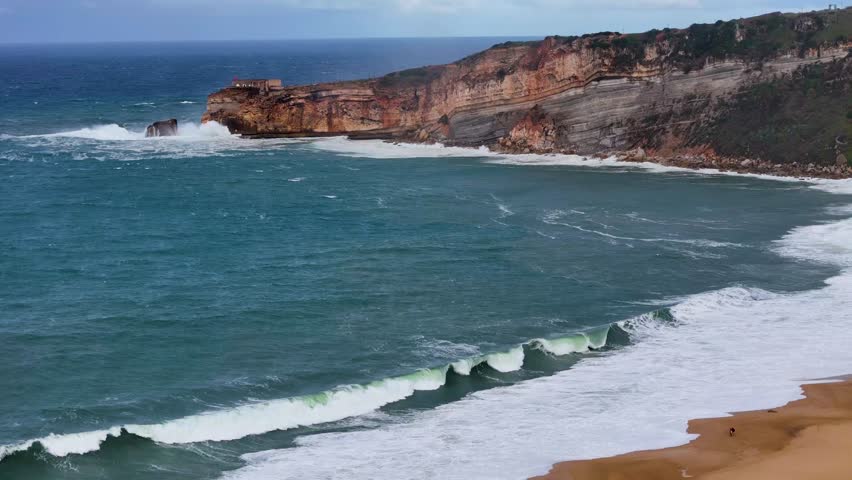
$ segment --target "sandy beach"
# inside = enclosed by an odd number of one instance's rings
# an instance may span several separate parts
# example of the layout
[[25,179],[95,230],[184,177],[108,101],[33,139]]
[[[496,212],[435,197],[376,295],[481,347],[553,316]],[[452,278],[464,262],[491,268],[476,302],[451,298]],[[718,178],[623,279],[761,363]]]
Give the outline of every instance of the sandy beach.
[[[805,398],[776,409],[739,413],[729,417],[689,421],[688,432],[700,435],[689,444],[667,449],[636,452],[609,458],[559,463],[547,475],[537,478],[541,480],[661,480],[691,478],[713,480],[761,480],[765,479],[806,480],[849,480],[852,475],[852,381],[847,379],[841,382],[804,385]],[[733,437],[729,431],[735,429]]]

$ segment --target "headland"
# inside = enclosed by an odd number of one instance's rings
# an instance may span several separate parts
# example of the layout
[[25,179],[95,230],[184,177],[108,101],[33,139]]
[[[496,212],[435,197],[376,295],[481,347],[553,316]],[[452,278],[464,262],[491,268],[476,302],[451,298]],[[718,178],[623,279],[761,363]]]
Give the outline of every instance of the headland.
[[352,137],[488,148],[507,153],[567,153],[590,156],[614,156],[629,161],[650,161],[692,168],[707,168],[779,175],[835,178],[852,177],[852,99],[852,7],[797,14],[771,13],[763,16],[633,34],[606,32],[576,37],[551,36],[539,41],[504,43],[450,64],[424,67],[393,73],[380,78],[298,86],[282,86],[278,80],[239,81],[209,96],[204,121],[216,121],[247,137],[294,137],[344,135]]

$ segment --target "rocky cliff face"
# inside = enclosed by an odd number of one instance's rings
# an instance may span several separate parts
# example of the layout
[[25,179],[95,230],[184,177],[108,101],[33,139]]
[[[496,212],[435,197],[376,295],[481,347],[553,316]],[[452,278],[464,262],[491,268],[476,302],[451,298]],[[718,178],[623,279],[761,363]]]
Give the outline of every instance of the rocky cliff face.
[[210,95],[203,121],[216,120],[234,132],[250,136],[291,136],[348,135],[358,138],[390,138],[471,146],[486,145],[510,151],[563,152],[590,154],[642,147],[650,153],[688,149],[712,149],[713,140],[694,127],[711,124],[725,110],[721,107],[743,89],[793,75],[807,65],[846,59],[852,46],[852,8],[835,13],[821,12],[797,16],[776,14],[751,19],[628,35],[607,32],[583,37],[550,37],[538,42],[519,42],[502,44],[452,64],[412,69],[369,80],[291,87],[262,94],[256,89],[228,88]]

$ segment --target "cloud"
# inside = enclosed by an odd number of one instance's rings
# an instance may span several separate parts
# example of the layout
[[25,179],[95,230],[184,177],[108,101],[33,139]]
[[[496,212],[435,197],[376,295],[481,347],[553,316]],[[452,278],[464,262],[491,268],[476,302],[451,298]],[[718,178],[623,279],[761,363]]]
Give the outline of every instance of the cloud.
[[[481,9],[522,10],[558,9],[564,12],[573,8],[587,8],[657,9],[700,8],[703,0],[244,0],[237,6],[228,8],[247,9],[256,9],[278,7],[309,10],[341,10],[362,11],[381,10],[406,13],[431,13],[450,14]],[[223,3],[219,0],[148,0],[156,6],[221,8]]]
[[658,8],[663,9],[696,8],[700,8],[702,4],[701,0],[532,0],[529,2],[511,1],[511,3],[518,4],[531,3],[536,5],[554,8],[564,7],[565,8],[587,7],[610,8],[633,9],[649,9]]

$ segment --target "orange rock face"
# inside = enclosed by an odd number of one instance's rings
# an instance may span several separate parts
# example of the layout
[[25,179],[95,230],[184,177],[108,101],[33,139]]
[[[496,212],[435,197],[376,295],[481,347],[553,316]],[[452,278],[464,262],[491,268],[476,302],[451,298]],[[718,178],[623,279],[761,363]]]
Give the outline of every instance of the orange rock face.
[[[235,132],[246,134],[336,134],[371,131],[383,131],[389,134],[411,133],[425,130],[429,138],[452,139],[452,119],[461,113],[516,104],[526,104],[569,89],[581,87],[610,73],[612,57],[605,51],[594,51],[581,43],[565,43],[551,37],[536,45],[499,46],[453,64],[409,70],[372,80],[290,87],[263,95],[253,89],[227,88],[210,96],[204,121],[215,120],[228,126]],[[653,68],[629,72],[630,77],[641,78],[659,73]]]
[[202,120],[220,122],[233,132],[251,136],[306,136],[339,135],[440,142],[459,145],[499,145],[511,150],[554,151],[593,153],[643,146],[653,148],[654,139],[643,136],[643,131],[664,132],[667,138],[682,138],[684,130],[712,111],[713,104],[748,83],[791,72],[803,64],[830,60],[848,54],[849,43],[826,48],[812,55],[784,53],[761,63],[761,70],[741,58],[705,59],[702,68],[686,71],[672,59],[679,54],[663,34],[640,47],[621,47],[619,34],[570,39],[550,37],[540,42],[506,43],[451,64],[408,70],[376,79],[290,87],[261,94],[257,89],[227,88],[208,96],[208,108]]

